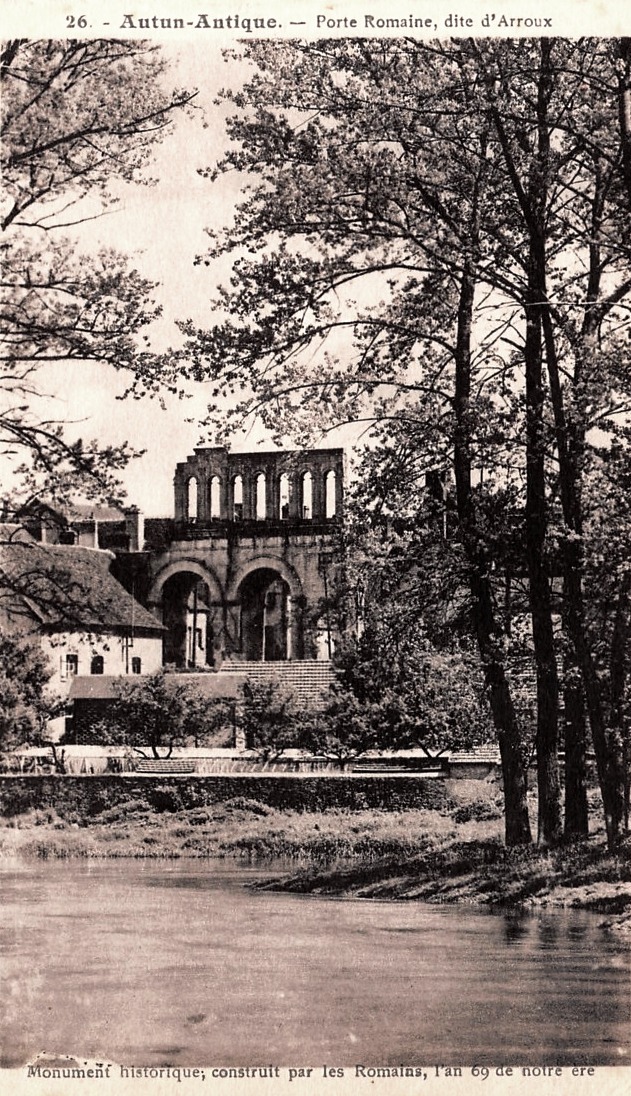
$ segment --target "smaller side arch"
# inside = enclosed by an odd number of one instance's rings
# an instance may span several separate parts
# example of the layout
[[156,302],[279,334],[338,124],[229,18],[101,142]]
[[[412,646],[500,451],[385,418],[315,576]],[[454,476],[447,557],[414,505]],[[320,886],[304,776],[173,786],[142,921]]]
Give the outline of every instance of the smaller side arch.
[[223,516],[223,487],[221,478],[215,473],[210,478],[208,486],[208,515],[211,520],[218,519]]
[[193,474],[188,477],[186,485],[186,520],[191,521],[197,521],[199,516],[200,506],[200,486],[199,479],[197,474]]
[[190,573],[195,575],[206,582],[212,592],[217,595],[217,600],[223,601],[224,597],[221,583],[214,570],[194,559],[183,557],[168,564],[158,571],[152,583],[148,597],[149,605],[155,605],[159,603],[165,583],[177,573]]
[[250,560],[244,566],[240,568],[226,591],[227,602],[235,601],[238,596],[239,587],[247,576],[255,571],[264,569],[275,571],[288,585],[293,598],[301,598],[303,593],[301,581],[295,569],[283,559],[270,555],[261,555]]
[[163,663],[182,668],[193,668],[214,665],[223,648],[225,624],[225,607],[220,583],[215,573],[197,559],[181,557],[165,565],[155,577],[149,595],[155,613],[163,623]]

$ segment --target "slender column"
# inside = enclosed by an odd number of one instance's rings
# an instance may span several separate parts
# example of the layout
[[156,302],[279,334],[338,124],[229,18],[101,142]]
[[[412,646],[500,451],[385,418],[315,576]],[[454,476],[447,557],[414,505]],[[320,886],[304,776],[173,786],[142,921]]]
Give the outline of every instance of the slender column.
[[290,519],[302,517],[302,475],[298,471],[290,475],[289,484],[289,515]]
[[343,486],[342,477],[337,469],[335,472],[335,515],[339,520],[342,516],[343,510]]
[[178,521],[184,521],[187,515],[188,489],[188,482],[178,473],[174,479],[174,505],[175,519]]
[[253,480],[252,475],[249,471],[245,471],[242,476],[243,506],[243,515],[245,519],[253,519],[256,515],[256,500],[255,483]]
[[312,473],[312,500],[313,518],[316,520],[323,520],[326,512],[326,493],[325,476],[319,471]]
[[198,469],[196,472],[197,484],[197,518],[198,522],[204,522],[208,521],[210,512],[209,497],[210,484],[209,479],[205,470]]
[[228,657],[233,653],[238,653],[241,649],[241,637],[240,633],[241,629],[240,625],[241,609],[240,602],[238,601],[227,601],[225,608],[226,612],[224,634],[224,646],[225,652]]
[[285,609],[286,618],[285,622],[286,626],[286,659],[290,661],[293,657],[293,611],[291,594],[287,594],[286,598]]
[[265,485],[266,489],[266,519],[271,520],[278,520],[279,516],[279,493],[280,487],[278,478],[271,470],[266,473]]
[[220,519],[233,518],[232,484],[227,472],[221,477],[220,484]]

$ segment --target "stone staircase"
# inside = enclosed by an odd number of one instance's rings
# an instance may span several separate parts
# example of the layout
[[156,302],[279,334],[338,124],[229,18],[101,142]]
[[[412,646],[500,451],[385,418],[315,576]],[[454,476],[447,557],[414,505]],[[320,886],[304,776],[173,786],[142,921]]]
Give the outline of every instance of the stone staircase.
[[310,660],[279,662],[225,661],[219,671],[219,676],[229,674],[232,678],[247,679],[264,684],[275,681],[282,688],[293,693],[297,699],[310,707],[318,707],[322,705],[335,677],[332,663],[324,660]]

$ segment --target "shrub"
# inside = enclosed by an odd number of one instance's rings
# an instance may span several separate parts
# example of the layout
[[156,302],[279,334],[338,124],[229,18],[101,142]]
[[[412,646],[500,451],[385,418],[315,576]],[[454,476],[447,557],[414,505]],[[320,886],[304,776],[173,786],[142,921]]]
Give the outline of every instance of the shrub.
[[459,824],[474,821],[478,822],[495,820],[502,818],[502,811],[492,804],[484,801],[475,801],[461,806],[454,811],[452,816],[454,821]]
[[151,811],[151,806],[145,799],[133,799],[126,802],[123,802],[105,810],[97,817],[92,820],[96,822],[106,824],[113,822],[122,821],[133,816]]
[[268,816],[274,812],[273,808],[256,800],[241,796],[226,800],[223,804],[224,810],[238,810],[247,812],[255,815],[264,817]]

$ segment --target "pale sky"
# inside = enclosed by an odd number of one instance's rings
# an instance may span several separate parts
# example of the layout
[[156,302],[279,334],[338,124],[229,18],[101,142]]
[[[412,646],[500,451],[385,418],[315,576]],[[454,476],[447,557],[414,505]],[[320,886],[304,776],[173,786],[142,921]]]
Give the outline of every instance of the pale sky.
[[[154,187],[125,186],[119,203],[107,215],[82,227],[79,246],[88,252],[102,244],[136,253],[134,264],[141,274],[161,283],[157,296],[163,306],[163,317],[150,331],[156,349],[162,350],[181,341],[175,321],[191,317],[201,325],[210,324],[210,302],[218,283],[229,277],[229,265],[194,266],[194,257],[206,250],[208,241],[203,229],[229,223],[242,183],[236,176],[224,177],[213,184],[196,173],[220,159],[226,142],[223,121],[230,108],[213,105],[219,88],[238,84],[239,67],[223,61],[220,47],[203,40],[165,47],[172,65],[170,83],[200,90],[196,102],[201,109],[191,117],[179,117],[174,130],[157,149],[150,174],[158,180]],[[47,372],[47,391],[55,393],[54,415],[70,424],[68,433],[113,444],[128,440],[137,448],[146,449],[146,455],[133,462],[123,477],[129,500],[151,516],[169,516],[173,509],[173,475],[176,462],[185,460],[202,438],[194,420],[205,412],[207,401],[203,384],[194,387],[189,401],[170,400],[165,412],[155,400],[116,400],[129,384],[129,376],[97,364],[69,363]],[[254,448],[265,439],[254,427],[249,436],[234,440],[234,448]],[[344,439],[337,434],[322,441],[326,445],[341,444]]]
[[[157,295],[163,306],[163,317],[150,331],[156,350],[179,342],[175,320],[191,317],[202,324],[210,320],[208,302],[215,288],[208,267],[194,267],[194,257],[206,248],[205,228],[228,218],[238,192],[236,181],[211,184],[196,172],[219,158],[225,141],[222,115],[212,102],[220,87],[232,79],[218,47],[189,41],[178,48],[165,47],[172,64],[169,80],[175,85],[200,88],[197,102],[201,109],[191,117],[179,117],[174,130],[158,147],[149,172],[158,180],[154,187],[126,185],[119,203],[103,217],[83,227],[78,245],[88,251],[103,244],[134,253],[134,264],[142,274],[161,283]],[[136,447],[148,450],[145,456],[133,462],[124,477],[129,499],[151,515],[170,515],[173,505],[172,478],[176,462],[185,459],[200,439],[198,428],[184,420],[204,411],[206,403],[202,385],[190,401],[171,401],[165,413],[156,400],[116,400],[129,383],[129,376],[98,364],[69,363],[48,374],[47,388],[56,392],[55,415],[73,424],[68,431],[112,443],[128,440]]]

